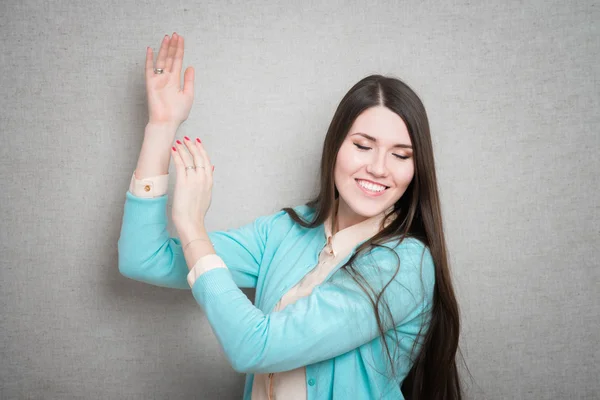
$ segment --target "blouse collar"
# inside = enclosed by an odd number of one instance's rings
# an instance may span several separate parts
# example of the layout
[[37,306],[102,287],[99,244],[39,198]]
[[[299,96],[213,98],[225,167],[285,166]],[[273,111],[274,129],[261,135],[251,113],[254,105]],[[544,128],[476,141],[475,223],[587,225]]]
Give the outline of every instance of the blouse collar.
[[335,257],[339,254],[347,254],[358,244],[372,237],[382,229],[388,226],[395,218],[395,214],[392,214],[383,227],[381,225],[385,215],[393,210],[394,204],[387,209],[378,214],[363,221],[341,230],[332,235],[332,225],[333,213],[337,214],[339,203],[339,196],[335,201],[333,211],[327,218],[324,223],[324,232],[327,239],[327,243],[329,254]]

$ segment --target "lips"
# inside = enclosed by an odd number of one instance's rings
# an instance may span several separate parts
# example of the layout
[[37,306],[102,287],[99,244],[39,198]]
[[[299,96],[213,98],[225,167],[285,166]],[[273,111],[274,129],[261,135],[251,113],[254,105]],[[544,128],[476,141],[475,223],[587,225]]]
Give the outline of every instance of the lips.
[[388,190],[389,186],[384,185],[380,183],[375,182],[364,179],[355,179],[356,182],[362,181],[378,185],[383,186],[384,186],[386,190],[387,188]]
[[390,187],[385,185],[382,183],[374,182],[367,179],[355,179],[356,182],[360,182],[361,181],[374,184],[375,185],[383,186],[387,189],[391,188]]
[[380,196],[384,194],[388,187],[386,185],[386,189],[383,190],[379,192],[372,192],[365,188],[360,185],[359,180],[355,180],[356,182],[356,184],[363,193],[370,197],[376,197]]

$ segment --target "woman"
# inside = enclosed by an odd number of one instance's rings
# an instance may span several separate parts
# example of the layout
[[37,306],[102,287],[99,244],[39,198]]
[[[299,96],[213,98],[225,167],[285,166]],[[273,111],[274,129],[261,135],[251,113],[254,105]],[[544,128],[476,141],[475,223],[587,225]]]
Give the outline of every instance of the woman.
[[[461,399],[461,389],[455,360],[459,336],[459,313],[450,278],[428,121],[421,100],[408,86],[396,79],[375,75],[364,78],[350,89],[336,110],[325,139],[320,169],[320,193],[308,203],[261,217],[235,230],[207,232],[203,221],[210,205],[214,168],[200,140],[185,137],[169,150],[178,126],[187,118],[193,101],[194,70],[190,66],[184,73],[184,89],[180,90],[180,73],[183,56],[183,38],[174,33],[172,39],[165,35],[154,67],[152,50],[147,48],[146,77],[150,115],[140,156],[127,193],[119,246],[119,271],[127,277],[159,286],[191,289],[234,369],[247,374],[243,399]],[[180,238],[170,238],[166,229],[167,180],[170,156],[177,169],[172,216]],[[256,287],[254,306],[239,288]]]

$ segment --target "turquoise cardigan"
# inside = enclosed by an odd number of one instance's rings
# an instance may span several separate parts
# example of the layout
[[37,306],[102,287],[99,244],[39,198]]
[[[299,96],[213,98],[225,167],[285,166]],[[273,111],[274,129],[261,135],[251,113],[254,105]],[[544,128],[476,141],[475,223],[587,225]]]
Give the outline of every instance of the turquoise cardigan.
[[[323,224],[313,229],[302,228],[282,210],[235,229],[208,232],[215,250],[228,267],[210,270],[200,275],[191,289],[194,298],[202,308],[225,354],[235,371],[246,374],[243,400],[250,400],[254,373],[280,372],[306,366],[307,400],[326,399],[403,399],[399,386],[413,364],[407,357],[422,325],[426,329],[430,320],[430,310],[435,279],[433,262],[428,248],[415,238],[407,239],[387,250],[376,247],[368,257],[358,257],[355,266],[378,295],[395,273],[399,255],[401,266],[393,281],[386,289],[383,298],[392,314],[393,321],[389,320],[387,311],[380,307],[380,316],[386,332],[386,339],[397,369],[395,381],[389,376],[389,361],[379,334],[372,303],[358,284],[339,268],[351,256],[352,252],[307,296],[277,312],[270,312],[282,296],[318,264],[318,255],[326,244]],[[127,191],[118,249],[119,272],[126,277],[158,286],[183,289],[190,289],[186,279],[188,270],[179,238],[170,237],[167,228],[167,195],[154,198],[140,198]],[[315,213],[313,209],[301,204],[293,209],[308,219]],[[254,306],[240,288],[256,288]]]

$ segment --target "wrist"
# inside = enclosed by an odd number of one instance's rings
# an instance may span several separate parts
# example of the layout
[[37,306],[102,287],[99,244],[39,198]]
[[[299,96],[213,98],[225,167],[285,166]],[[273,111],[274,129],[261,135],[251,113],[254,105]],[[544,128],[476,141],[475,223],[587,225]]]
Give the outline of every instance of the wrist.
[[158,123],[154,122],[148,122],[145,128],[145,136],[158,137],[163,138],[171,143],[172,142],[179,127],[179,124],[171,122]]
[[183,253],[189,270],[191,270],[200,259],[210,254],[217,254],[207,232],[204,230],[196,228],[195,230],[186,231],[182,231],[180,237]]
[[181,245],[185,246],[193,240],[200,238],[208,238],[208,234],[204,228],[204,223],[192,226],[186,225],[182,226],[178,226],[175,224],[180,237]]

